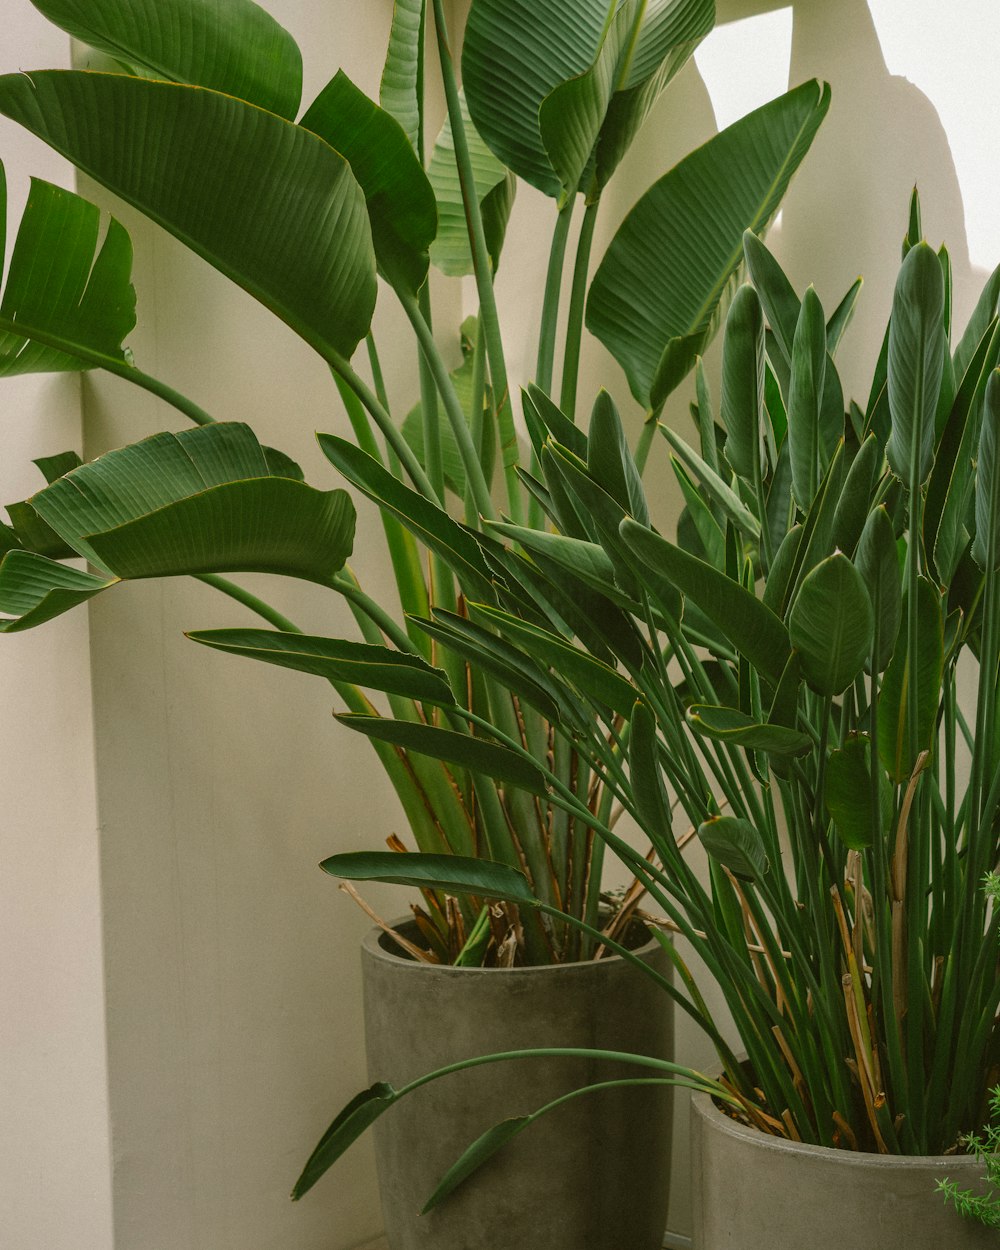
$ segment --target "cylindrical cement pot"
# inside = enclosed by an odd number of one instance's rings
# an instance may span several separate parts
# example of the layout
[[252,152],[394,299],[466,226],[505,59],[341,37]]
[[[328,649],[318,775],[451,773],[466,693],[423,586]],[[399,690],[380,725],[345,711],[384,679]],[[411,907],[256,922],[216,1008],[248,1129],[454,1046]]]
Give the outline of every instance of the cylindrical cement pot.
[[963,1218],[935,1192],[936,1181],[946,1176],[974,1189],[984,1169],[968,1156],[908,1157],[863,1153],[790,1142],[742,1125],[720,1111],[708,1095],[694,1094],[691,1105],[691,1153],[694,1250],[825,1250],[829,1246],[850,1250],[976,1250],[997,1245],[996,1232]]
[[[651,1069],[579,1059],[530,1059],[486,1065],[434,1081],[392,1107],[374,1128],[383,1214],[390,1250],[660,1250],[666,1218],[671,1103],[667,1087],[642,1086],[588,1094],[572,1100],[526,1129],[428,1216],[417,1215],[445,1172],[473,1140],[498,1121],[531,1112],[573,1088],[603,1080],[657,1076]],[[671,1058],[672,1018],[668,996],[638,969],[618,957],[564,965],[497,970],[430,966],[399,956],[388,938],[375,928],[362,943],[368,1076],[397,1086],[450,1063],[483,1054],[529,1047],[587,1047]],[[667,976],[670,964],[658,944],[652,940],[635,952]]]

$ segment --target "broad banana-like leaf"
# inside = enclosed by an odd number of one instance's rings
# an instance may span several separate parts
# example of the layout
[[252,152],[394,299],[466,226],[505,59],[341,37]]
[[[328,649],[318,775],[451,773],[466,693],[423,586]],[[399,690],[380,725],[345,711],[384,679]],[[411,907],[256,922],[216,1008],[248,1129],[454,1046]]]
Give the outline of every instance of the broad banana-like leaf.
[[[26,207],[18,229],[0,307],[0,377],[36,372],[84,370],[110,360],[120,364],[126,360],[122,342],[135,325],[135,292],[130,281],[132,250],[128,233],[112,218],[103,241],[98,247],[101,225],[99,208],[71,192],[33,178]],[[6,199],[4,172],[0,164],[0,238],[3,233]]]
[[[894,653],[884,676],[880,692],[878,722],[878,752],[885,769],[897,784],[905,782],[911,774],[921,752],[934,749],[944,657],[944,626],[940,591],[927,579],[921,576],[917,583],[917,650],[915,660],[909,654],[907,630],[903,627],[899,632]],[[908,706],[911,662],[915,664],[917,699],[917,741],[913,740]],[[904,594],[902,608],[905,620],[907,600]]]
[[299,125],[317,135],[346,158],[365,195],[377,263],[386,280],[416,293],[426,280],[429,264],[429,249],[438,229],[434,191],[403,129],[391,114],[378,106],[340,70],[305,112]]
[[626,372],[633,395],[645,407],[658,407],[702,351],[714,332],[723,298],[742,259],[744,230],[763,231],[776,213],[789,182],[807,152],[829,106],[830,88],[813,80],[749,114],[693,152],[645,193],[620,227],[602,261],[589,291],[587,327],[606,345]]
[[[447,118],[433,150],[428,175],[437,202],[438,222],[437,236],[431,247],[431,258],[436,267],[449,276],[473,274],[474,268],[450,119]],[[464,91],[459,95],[472,166],[474,182],[482,211],[487,247],[496,273],[516,190],[516,178],[493,154],[483,141],[471,120]]]
[[800,656],[803,675],[811,687],[819,693],[829,696],[841,694],[861,671],[871,652],[873,629],[873,613],[869,594],[857,569],[844,554],[838,552],[819,563],[803,581],[789,615],[789,637]]
[[370,644],[273,630],[239,629],[189,631],[186,637],[214,649],[325,678],[331,681],[352,684],[429,703],[451,705],[455,701],[445,673],[413,655]]
[[863,442],[847,472],[833,518],[832,540],[833,548],[843,551],[849,556],[853,555],[867,520],[874,495],[876,482],[881,475],[884,462],[882,452],[874,435],[870,434]]
[[388,48],[380,85],[380,102],[382,107],[398,121],[418,156],[422,157],[423,122],[422,109],[424,69],[423,60],[426,14],[426,0],[394,0]]
[[749,882],[759,881],[768,873],[770,866],[760,834],[748,821],[738,817],[719,816],[704,822],[697,829],[697,836],[711,857],[719,862],[736,877]]
[[[915,488],[923,483],[931,467],[935,434],[935,416],[939,399],[946,346],[944,327],[944,281],[940,262],[934,251],[925,243],[918,243],[909,250],[901,267],[895,289],[889,331],[888,362],[888,397],[892,426],[886,452],[892,472],[906,485]],[[911,482],[912,468],[916,469],[916,480]]]
[[723,422],[727,431],[726,457],[734,472],[752,484],[759,479],[761,472],[761,443],[764,402],[765,351],[763,310],[753,286],[742,285],[736,293],[727,318],[723,344],[723,380],[721,406]]
[[0,76],[0,112],[23,125],[95,179],[161,225],[272,310],[324,356],[349,357],[369,329],[376,294],[375,263],[365,199],[346,159],[309,131],[237,99],[210,90],[108,74],[68,71]]
[[302,68],[301,52],[291,35],[266,11],[250,0],[105,0],[31,0],[37,10],[71,36],[150,77],[201,86],[239,98],[293,121],[301,98]]
[[868,589],[875,613],[874,622],[877,627],[878,650],[873,659],[873,672],[883,672],[893,654],[901,621],[902,594],[901,573],[893,525],[885,507],[881,505],[869,515],[858,544],[855,562],[864,583]]
[[611,99],[597,145],[595,176],[596,192],[600,191],[611,178],[660,95],[715,24],[715,0],[648,0],[633,48],[628,52],[627,71]]
[[0,628],[9,631],[41,623],[120,580],[189,574],[243,571],[278,573],[327,583],[351,552],[355,511],[345,491],[320,492],[292,478],[271,476],[264,451],[248,427],[236,424],[214,424],[174,434],[163,433],[105,455],[66,474],[28,501],[42,520],[73,550],[105,573],[99,578],[27,552],[11,551],[0,565],[0,611],[11,615]]

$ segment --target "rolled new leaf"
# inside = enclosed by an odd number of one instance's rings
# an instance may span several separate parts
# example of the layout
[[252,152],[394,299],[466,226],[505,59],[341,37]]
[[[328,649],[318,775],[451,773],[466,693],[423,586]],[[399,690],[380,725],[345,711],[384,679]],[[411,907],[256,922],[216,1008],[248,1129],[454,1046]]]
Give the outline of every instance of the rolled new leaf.
[[210,0],[31,0],[35,8],[72,37],[152,77],[209,88],[249,102],[293,121],[300,105],[302,79],[302,56],[292,36],[266,11],[251,0],[227,0],[224,6]]
[[723,367],[721,413],[727,433],[726,456],[735,473],[753,484],[760,475],[765,362],[764,319],[760,301],[752,285],[744,284],[736,293],[727,318],[723,346]]
[[836,553],[818,564],[803,581],[789,616],[789,635],[792,645],[800,655],[803,675],[810,686],[820,694],[832,696],[842,693],[860,673],[871,653],[873,630],[873,612],[868,592],[855,566],[841,553]]
[[[788,432],[794,496],[802,511],[807,512],[816,494],[829,460],[832,449],[822,422],[824,386],[827,354],[824,310],[814,290],[811,286],[803,299],[793,339],[788,411]],[[837,430],[833,438],[834,445],[841,431]]]
[[980,436],[975,492],[976,536],[972,551],[974,559],[987,574],[993,574],[1000,563],[1000,455],[997,447],[1000,423],[1000,370],[993,370],[986,387]]
[[888,341],[887,390],[892,425],[886,451],[892,472],[910,488],[915,489],[925,481],[932,463],[935,433],[935,418],[941,387],[946,340],[943,321],[945,305],[944,280],[940,260],[927,243],[918,243],[910,249],[901,267],[894,294]]

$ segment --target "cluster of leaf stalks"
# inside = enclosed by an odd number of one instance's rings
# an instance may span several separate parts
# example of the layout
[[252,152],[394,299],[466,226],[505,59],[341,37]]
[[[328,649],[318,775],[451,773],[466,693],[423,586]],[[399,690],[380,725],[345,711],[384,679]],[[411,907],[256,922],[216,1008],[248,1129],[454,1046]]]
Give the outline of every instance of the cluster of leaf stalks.
[[[0,80],[0,108],[262,301],[328,363],[350,419],[354,440],[322,435],[321,450],[351,485],[379,505],[399,603],[378,604],[345,561],[353,535],[353,512],[343,495],[311,489],[291,459],[214,420],[198,403],[139,368],[122,344],[136,321],[129,236],[114,222],[101,244],[97,209],[75,196],[37,181],[20,227],[1,315],[0,373],[101,368],[162,398],[200,428],[111,453],[89,466],[70,456],[44,462],[49,489],[11,509],[0,579],[2,630],[32,627],[128,577],[193,574],[256,613],[273,629],[192,633],[205,646],[314,673],[331,681],[348,711],[342,722],[370,736],[421,853],[482,857],[524,871],[550,914],[425,887],[414,952],[432,961],[498,964],[569,961],[595,953],[604,845],[592,828],[610,823],[613,796],[594,767],[619,731],[562,733],[563,707],[551,699],[530,701],[505,681],[508,656],[492,625],[470,621],[467,601],[498,603],[486,526],[502,512],[515,525],[546,529],[534,448],[522,467],[494,285],[518,176],[551,197],[555,214],[534,377],[545,405],[562,343],[560,404],[572,424],[585,319],[621,362],[647,415],[646,448],[658,410],[712,335],[743,229],[767,225],[826,112],[829,92],[809,82],[729,128],[649,189],[612,242],[587,295],[591,250],[601,196],[653,104],[715,22],[713,1],[584,0],[571,6],[474,0],[465,30],[461,91],[441,0],[397,0],[378,105],[339,71],[300,116],[302,57],[289,33],[249,0],[231,0],[223,26],[205,0],[177,0],[169,17],[151,0],[100,0],[85,12],[69,0],[32,0],[44,15],[106,57],[99,72],[37,71]],[[221,576],[239,570],[302,576],[345,597],[364,642],[305,637],[279,608]],[[420,367],[420,401],[404,420],[392,413],[371,322],[378,287],[406,313]],[[474,274],[481,310],[465,327],[465,362],[451,370],[435,341],[428,274],[431,261],[447,275]],[[512,785],[478,737],[487,722],[546,764],[565,802]],[[425,39],[433,32],[448,119],[433,147],[425,138]],[[559,609],[588,645],[602,646],[588,622],[602,602],[573,589]],[[255,519],[270,543],[246,536],[200,488],[217,489]],[[430,758],[418,749],[425,728],[449,733],[450,754]],[[386,651],[413,657],[429,671],[404,680]],[[727,192],[711,221],[698,208],[706,184]],[[59,562],[82,555],[99,571],[86,575]],[[576,210],[583,212],[575,257],[567,249]],[[352,363],[364,343],[369,382]],[[527,72],[520,62],[526,37],[534,50]],[[530,585],[542,559],[521,570]]]
[[[651,528],[641,479],[613,403],[601,395],[586,436],[541,401],[534,435],[543,478],[534,487],[558,531],[549,535],[504,523],[489,528],[513,541],[505,556],[511,579],[531,559],[557,567],[582,587],[604,586],[614,605],[601,619],[601,649],[576,650],[550,596],[469,609],[522,648],[545,676],[600,715],[611,746],[594,767],[653,844],[646,860],[605,825],[594,831],[629,866],[672,930],[687,937],[725,997],[747,1063],[737,1063],[676,951],[677,988],[664,987],[716,1040],[729,1091],[750,1124],[793,1140],[881,1153],[936,1154],[953,1148],[982,1122],[998,1070],[998,913],[980,887],[997,862],[1000,506],[998,270],[952,351],[949,257],[923,243],[915,194],[892,313],[867,405],[845,404],[833,358],[857,289],[828,321],[812,288],[800,299],[759,238],[745,237],[748,283],[735,296],[726,325],[719,421],[699,371],[696,447],[663,428],[688,503],[673,543]],[[375,857],[336,856],[325,867],[339,875],[389,877]],[[710,880],[704,886],[683,851],[694,830],[708,854]],[[411,863],[392,880],[432,877],[443,865]],[[977,675],[975,706],[959,696],[965,675]],[[494,891],[526,892],[497,872]],[[451,889],[472,868],[451,864]],[[494,734],[515,755],[521,744]],[[552,776],[535,779],[559,795]]]

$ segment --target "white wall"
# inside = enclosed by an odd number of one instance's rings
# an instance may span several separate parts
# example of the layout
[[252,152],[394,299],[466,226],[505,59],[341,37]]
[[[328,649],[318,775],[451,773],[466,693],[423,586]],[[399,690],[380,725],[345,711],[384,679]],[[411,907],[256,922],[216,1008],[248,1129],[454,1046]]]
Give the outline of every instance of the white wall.
[[[331,697],[314,681],[202,651],[181,638],[181,629],[248,622],[247,614],[196,585],[148,584],[106,595],[92,609],[94,702],[101,824],[111,1112],[114,1126],[116,1250],[345,1250],[378,1230],[370,1149],[364,1142],[297,1208],[284,1197],[306,1151],[334,1109],[363,1082],[355,943],[367,923],[313,866],[332,851],[374,845],[403,822],[367,745],[330,722]],[[717,126],[813,74],[832,80],[834,106],[770,239],[798,288],[812,281],[830,310],[859,272],[867,279],[861,306],[839,356],[847,386],[863,398],[888,311],[911,185],[920,181],[927,237],[952,248],[959,325],[1000,249],[992,181],[992,62],[1000,21],[988,0],[960,0],[944,14],[929,0],[902,7],[895,1],[719,0],[721,26],[668,93],[621,172],[604,210],[595,257],[639,192]],[[16,708],[8,741],[20,753],[9,771],[16,815],[0,831],[6,845],[0,917],[7,1001],[18,1004],[0,1026],[13,1115],[5,1115],[3,1182],[16,1202],[18,1247],[109,1247],[95,827],[86,696],[86,621],[81,615],[0,646],[4,706]],[[141,332],[132,340],[138,361],[222,417],[248,417],[268,439],[300,456],[314,482],[334,480],[312,446],[311,430],[343,428],[340,406],[324,368],[292,334],[157,231],[123,214],[136,239]],[[266,0],[305,47],[310,94],[339,64],[373,92],[392,4],[386,0],[359,9],[343,0]],[[513,374],[530,374],[551,205],[521,187],[499,287]],[[76,393],[72,381],[17,384],[18,402],[31,410],[1,427],[4,498],[18,498],[15,466],[74,441]],[[115,379],[92,379],[85,386],[89,454],[180,420]],[[318,633],[348,628],[341,606],[298,585],[280,590],[282,609]],[[61,40],[30,46],[42,24],[24,0],[17,4],[16,43],[5,56],[12,69],[65,58]],[[354,565],[378,595],[389,596],[376,519],[365,506]],[[638,418],[616,365],[591,341],[580,404],[603,382],[633,422]],[[388,348],[391,392],[402,409],[414,392],[413,359]],[[660,446],[650,468],[654,503],[664,524],[676,509]],[[6,129],[0,132],[0,154],[48,169],[52,158]],[[679,1133],[672,1224],[683,1233],[687,1223],[684,1132]],[[706,1046],[681,1023],[678,1051],[685,1062],[710,1063]],[[60,1185],[50,1184],[33,1144],[57,1140]],[[405,337],[398,318],[382,307],[377,332],[387,346]],[[402,894],[385,890],[372,898],[388,912],[402,910]],[[685,392],[668,415],[687,429]],[[58,435],[48,423],[53,402],[65,414]],[[458,316],[459,290],[450,284],[442,296]],[[64,1149],[67,1116],[77,1149]]]
[[[13,1250],[104,1250],[111,1242],[111,1197],[98,860],[87,617],[81,612],[42,631],[0,638],[0,699],[4,728],[0,834],[0,1243]],[[0,501],[20,501],[45,483],[30,459],[81,446],[80,392],[75,375],[52,375],[3,381],[0,438]],[[42,151],[10,123],[0,122],[0,153],[9,181],[9,223],[19,222],[31,173],[65,185],[71,178],[62,161]],[[69,42],[25,5],[0,49],[0,72],[37,64],[69,64]]]

